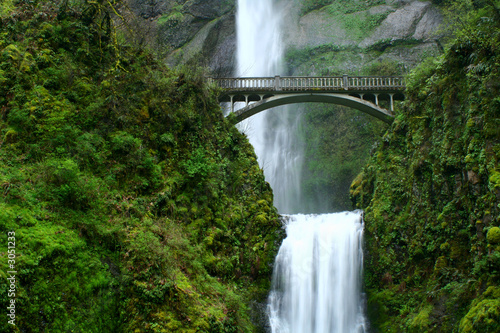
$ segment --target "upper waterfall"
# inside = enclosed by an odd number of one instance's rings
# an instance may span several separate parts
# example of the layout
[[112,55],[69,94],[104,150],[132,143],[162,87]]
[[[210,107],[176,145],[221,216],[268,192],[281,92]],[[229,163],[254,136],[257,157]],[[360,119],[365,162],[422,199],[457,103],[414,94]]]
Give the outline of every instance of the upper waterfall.
[[[303,145],[296,135],[301,120],[301,116],[290,116],[289,108],[282,106],[278,112],[263,112],[241,123],[238,127],[246,133],[256,152],[260,166],[264,169],[265,178],[270,184],[275,195],[275,205],[280,213],[296,213],[301,212],[301,205],[303,201],[300,194],[300,180],[302,168],[302,157]],[[283,56],[284,48],[282,35],[284,20],[286,13],[285,8],[278,2],[270,0],[239,0],[237,12],[237,76],[244,77],[251,77],[283,75]]]

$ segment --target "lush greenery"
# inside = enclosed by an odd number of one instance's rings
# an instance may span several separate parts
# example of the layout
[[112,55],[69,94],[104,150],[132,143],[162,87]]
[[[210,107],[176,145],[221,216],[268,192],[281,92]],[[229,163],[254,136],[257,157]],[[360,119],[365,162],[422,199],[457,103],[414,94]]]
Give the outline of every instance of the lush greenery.
[[362,1],[340,0],[299,0],[300,4],[300,11],[302,15],[313,10],[321,9],[325,7],[329,7],[329,10],[335,10],[336,13],[348,14],[351,13],[364,10],[368,7],[375,5],[380,5],[386,2],[383,0],[370,0]]
[[16,242],[16,328],[0,320],[0,331],[49,332],[243,332],[255,330],[249,305],[265,297],[274,258],[282,233],[269,186],[265,181],[249,142],[221,115],[214,90],[206,86],[202,74],[191,68],[171,70],[147,52],[119,42],[118,24],[125,30],[120,1],[43,1],[19,0],[3,2],[1,11],[0,46],[0,272],[1,277],[0,302],[4,310],[11,298],[7,293],[7,232],[15,231]]
[[469,1],[467,5],[468,15],[444,56],[427,61],[408,77],[407,102],[373,154],[368,164],[352,184],[351,195],[356,207],[365,209],[366,251],[366,283],[370,316],[375,330],[381,332],[498,332],[500,328],[500,204],[500,53],[500,3],[496,1]]

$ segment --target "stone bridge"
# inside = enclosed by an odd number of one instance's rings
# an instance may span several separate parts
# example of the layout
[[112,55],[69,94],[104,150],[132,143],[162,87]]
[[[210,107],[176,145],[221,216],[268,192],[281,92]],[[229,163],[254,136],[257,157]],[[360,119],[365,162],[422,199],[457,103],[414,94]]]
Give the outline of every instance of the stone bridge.
[[[399,76],[392,77],[382,76],[345,76],[315,77],[283,77],[279,76],[271,77],[227,78],[208,78],[209,82],[222,89],[218,101],[231,103],[231,111],[236,114],[236,122],[239,122],[257,113],[277,106],[296,103],[313,102],[331,103],[354,108],[378,118],[388,123],[393,122],[394,100],[404,100],[405,82],[403,77]],[[237,102],[243,102],[245,106],[237,110],[233,108]]]

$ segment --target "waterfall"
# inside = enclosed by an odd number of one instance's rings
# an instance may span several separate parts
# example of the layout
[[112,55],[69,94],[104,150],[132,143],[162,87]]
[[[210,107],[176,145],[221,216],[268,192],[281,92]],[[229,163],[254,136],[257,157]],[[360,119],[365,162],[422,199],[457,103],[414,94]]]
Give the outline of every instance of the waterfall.
[[287,227],[287,237],[283,242],[276,258],[273,280],[273,288],[269,297],[269,318],[273,333],[365,333],[365,322],[363,314],[360,286],[362,261],[362,240],[363,226],[360,212],[341,213],[316,215],[291,215]]
[[[362,241],[363,225],[361,212],[344,213],[313,215],[288,215],[287,236],[279,250],[273,275],[273,284],[268,303],[269,320],[272,333],[365,333],[365,322],[362,309],[360,281],[362,265]],[[294,214],[305,210],[300,183],[303,160],[303,145],[297,136],[301,116],[286,107],[266,111],[253,116],[240,125],[240,130],[246,133],[257,154],[259,163],[274,192],[275,205],[280,213]],[[283,75],[283,54],[282,35],[285,13],[284,1],[274,0],[238,0],[237,17],[237,76],[242,77],[255,77]]]
[[[265,178],[270,184],[275,195],[275,205],[280,212],[292,213],[299,212],[298,208],[303,201],[301,197],[300,184],[303,145],[297,136],[300,119],[289,107],[279,107],[256,115],[245,121],[240,125],[240,129],[247,133],[250,141],[256,152],[260,166],[264,169]],[[283,75],[283,49],[281,32],[283,24],[283,6],[271,0],[239,0],[237,15],[237,76],[242,77],[257,77]]]

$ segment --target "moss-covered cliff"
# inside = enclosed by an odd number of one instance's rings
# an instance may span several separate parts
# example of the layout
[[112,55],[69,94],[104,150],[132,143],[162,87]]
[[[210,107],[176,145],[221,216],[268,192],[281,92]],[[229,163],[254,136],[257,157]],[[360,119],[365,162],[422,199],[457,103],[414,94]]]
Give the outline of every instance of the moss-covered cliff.
[[500,246],[498,235],[500,220],[500,101],[498,97],[500,88],[500,7],[497,1],[473,2],[461,15],[465,22],[445,55],[423,64],[408,77],[407,101],[390,129],[384,136],[368,163],[351,187],[351,196],[356,206],[365,210],[366,250],[366,286],[369,297],[368,305],[374,330],[381,332],[498,332],[500,327]]
[[[265,298],[274,259],[282,233],[272,196],[247,139],[223,118],[214,91],[205,85],[203,76],[194,69],[169,69],[148,52],[120,42],[120,34],[115,28],[126,13],[120,1],[21,1],[5,1],[0,14],[0,274],[0,300],[4,313],[0,331],[46,332],[230,332],[253,331],[251,304]],[[7,323],[5,309],[15,299],[15,327]],[[15,237],[15,262],[8,262],[8,236]],[[6,277],[15,276],[14,297],[8,290]]]

